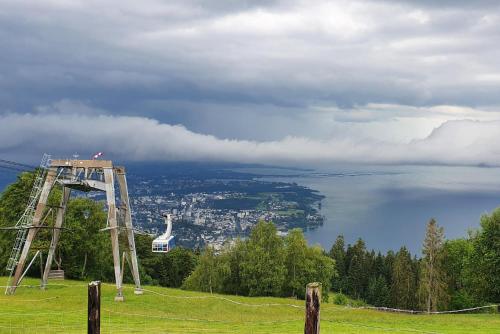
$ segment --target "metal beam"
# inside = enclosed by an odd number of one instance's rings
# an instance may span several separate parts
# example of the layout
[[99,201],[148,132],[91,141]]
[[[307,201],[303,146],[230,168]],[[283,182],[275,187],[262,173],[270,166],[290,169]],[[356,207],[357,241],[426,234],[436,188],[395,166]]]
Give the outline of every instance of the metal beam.
[[60,206],[57,211],[57,214],[51,242],[43,275],[41,287],[44,289],[47,283],[50,270],[55,252],[59,239],[64,219],[64,215],[66,211],[66,207],[70,197],[71,189],[63,187],[63,191],[60,203]]
[[124,209],[124,218],[128,243],[129,257],[131,261],[131,267],[132,275],[134,279],[135,287],[135,294],[141,294],[142,292],[140,281],[136,251],[135,245],[134,232],[132,224],[130,205],[128,194],[128,190],[125,172],[125,170],[122,166],[121,168],[116,170],[116,174],[119,186],[121,202],[121,204]]
[[59,159],[55,159],[50,161],[50,167],[62,167],[83,168],[113,168],[112,161],[108,160],[91,160]]
[[[32,224],[34,227],[39,226],[43,213],[45,209],[49,194],[54,184],[56,175],[54,169],[49,169],[40,196],[33,218]],[[25,261],[32,243],[39,229],[34,228],[29,230],[28,235],[24,244],[22,252],[17,265],[13,280],[13,285],[9,287],[7,293],[12,294],[14,293],[19,283],[22,274]]]

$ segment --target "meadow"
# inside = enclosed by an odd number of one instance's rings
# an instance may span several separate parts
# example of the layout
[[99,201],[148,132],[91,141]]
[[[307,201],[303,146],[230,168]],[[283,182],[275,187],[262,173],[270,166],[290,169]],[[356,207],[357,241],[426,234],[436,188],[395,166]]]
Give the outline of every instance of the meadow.
[[[304,301],[281,298],[256,298],[211,294],[157,287],[146,287],[143,295],[134,295],[132,286],[126,285],[124,289],[125,302],[114,302],[115,288],[112,284],[103,284],[101,304],[101,333],[299,333],[303,332],[304,316]],[[0,296],[0,333],[86,333],[87,299],[87,282],[77,281],[53,281],[46,291],[38,289],[39,280],[26,279],[13,296]],[[500,314],[421,315],[412,315],[389,313],[371,310],[350,308],[323,302],[321,312],[321,332],[329,333],[500,333]]]

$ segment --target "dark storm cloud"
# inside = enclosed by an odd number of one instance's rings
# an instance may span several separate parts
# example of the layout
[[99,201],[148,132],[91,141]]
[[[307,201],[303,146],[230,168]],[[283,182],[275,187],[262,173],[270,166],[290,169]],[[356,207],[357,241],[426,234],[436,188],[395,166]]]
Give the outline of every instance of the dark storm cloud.
[[40,121],[38,114],[95,117],[95,112],[118,117],[132,116],[166,125],[182,124],[194,134],[253,141],[280,142],[285,138],[302,138],[306,140],[345,140],[349,142],[382,137],[399,143],[424,138],[443,122],[464,119],[491,122],[498,118],[500,75],[500,9],[494,2],[441,2],[435,6],[429,1],[182,1],[18,1],[1,1],[0,13],[0,115],[19,126],[14,115],[27,115],[28,119]]
[[473,78],[474,74],[498,73],[498,29],[495,12],[489,6],[463,9],[458,5],[451,8],[419,8],[416,2],[345,2],[329,3],[317,1],[297,2],[238,1],[222,2],[183,1],[177,2],[120,2],[119,6],[108,2],[51,2],[24,3],[15,1],[3,3],[0,23],[2,87],[8,92],[1,96],[3,104],[11,109],[28,108],[30,104],[50,103],[64,98],[90,100],[120,112],[145,100],[174,99],[220,102],[234,102],[305,106],[318,102],[349,106],[377,102],[417,105],[446,104],[473,105],[498,103],[497,82]]

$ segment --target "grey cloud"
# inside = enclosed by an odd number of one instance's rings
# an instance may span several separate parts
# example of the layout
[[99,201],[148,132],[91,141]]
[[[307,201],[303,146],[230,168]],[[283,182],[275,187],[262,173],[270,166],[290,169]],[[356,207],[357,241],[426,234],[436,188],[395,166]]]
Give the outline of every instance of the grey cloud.
[[398,4],[404,3],[409,4],[414,6],[431,7],[445,7],[458,8],[456,7],[465,8],[471,8],[497,7],[499,2],[495,0],[477,0],[473,1],[465,0],[442,0],[438,1],[434,0],[381,0],[378,2],[383,2],[385,3],[390,2]]
[[403,6],[390,2],[324,2],[320,1],[274,2],[163,2],[157,1],[143,2],[121,1],[119,7],[111,2],[85,2],[72,6],[41,2],[29,5],[16,2],[4,2],[0,22],[0,40],[3,46],[0,87],[10,93],[0,96],[4,105],[13,110],[29,110],[29,106],[50,103],[64,98],[89,100],[116,113],[125,112],[138,115],[153,111],[133,109],[129,107],[151,99],[177,99],[207,101],[220,104],[253,103],[300,106],[304,107],[318,103],[329,103],[347,107],[371,103],[391,103],[416,105],[455,104],[474,106],[500,103],[497,81],[483,80],[475,74],[499,73],[497,40],[499,31],[495,18],[499,11],[479,5],[472,9],[453,5],[450,9],[423,7],[410,2]]

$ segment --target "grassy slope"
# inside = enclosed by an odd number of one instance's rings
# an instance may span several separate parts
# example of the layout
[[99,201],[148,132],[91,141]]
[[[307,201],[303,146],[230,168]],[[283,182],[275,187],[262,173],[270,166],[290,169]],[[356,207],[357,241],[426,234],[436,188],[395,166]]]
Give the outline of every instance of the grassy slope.
[[[155,287],[146,287],[150,290],[141,296],[135,296],[131,287],[127,286],[125,290],[125,303],[118,303],[113,301],[115,290],[112,285],[104,285],[102,301],[102,333],[275,333],[303,333],[304,302],[277,298],[252,298],[232,296],[222,296]],[[68,281],[59,281],[69,286],[50,286],[48,290],[42,291],[37,288],[21,287],[14,296],[0,296],[0,333],[86,333],[87,291],[86,282]],[[500,333],[500,314],[453,315],[441,315],[437,316],[392,314],[368,310],[355,310],[329,304],[322,304],[321,327],[323,333]],[[249,306],[263,303],[299,305],[299,309],[285,305],[271,306]],[[39,284],[39,280],[27,279],[24,284]],[[242,305],[230,302],[227,299],[246,304]],[[6,278],[0,278],[3,283]]]

